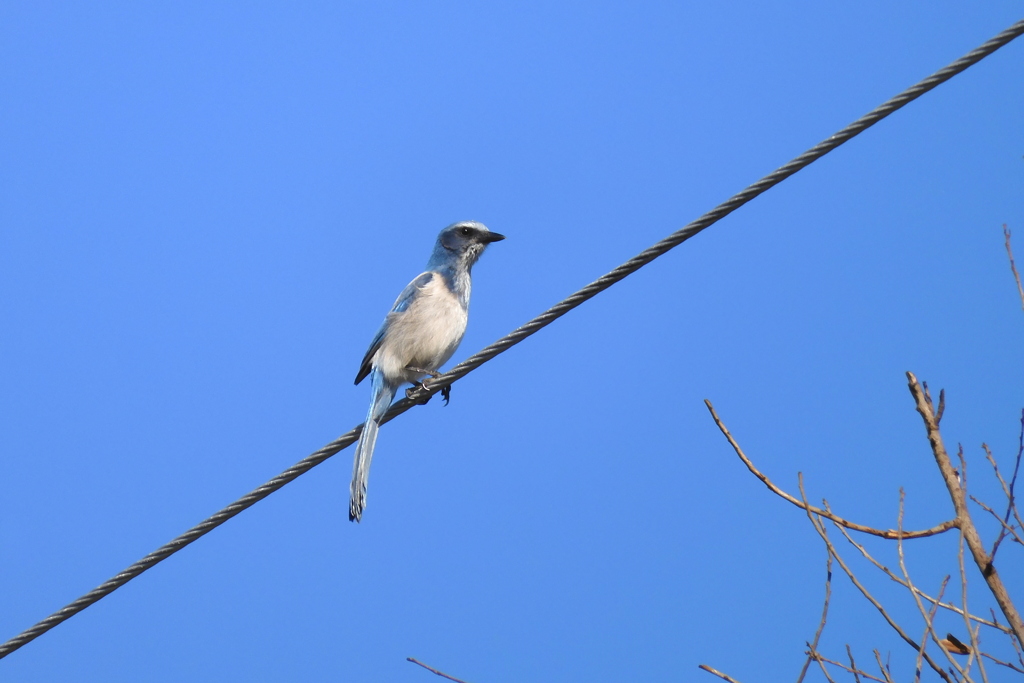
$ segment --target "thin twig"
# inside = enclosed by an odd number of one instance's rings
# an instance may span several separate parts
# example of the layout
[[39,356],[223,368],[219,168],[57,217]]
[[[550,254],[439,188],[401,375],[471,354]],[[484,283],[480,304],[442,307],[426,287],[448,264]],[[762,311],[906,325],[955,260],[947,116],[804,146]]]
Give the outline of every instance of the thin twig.
[[1015,266],[1011,244],[1011,232],[1007,225],[1008,224],[1003,224],[1003,231],[1005,239],[1005,247],[1007,252],[1012,273],[1014,277],[1018,290],[1022,305],[1022,309],[1024,309],[1024,288],[1022,288],[1020,277]]
[[860,679],[859,674],[862,673],[868,677],[872,677],[865,672],[859,672],[856,666],[850,645],[847,642],[846,646],[846,650],[850,661],[850,666],[849,670],[853,673],[855,679],[855,683],[860,683]]
[[822,657],[813,648],[808,652],[812,653],[813,658],[817,661],[822,672],[828,682],[829,683],[835,683],[825,666],[825,664]]
[[877,662],[881,672],[887,683],[893,683],[890,673],[888,663],[884,664],[881,660],[880,654],[876,648],[873,653]]
[[796,683],[802,683],[811,660],[815,656],[810,653],[817,653],[817,646],[826,623],[831,593],[832,569],[832,557],[831,553],[827,552],[826,576],[825,591],[822,614],[819,626],[813,638],[813,642],[808,644],[810,651],[798,677]]
[[[968,600],[968,585],[964,559],[964,541],[963,536],[961,532],[958,542],[958,565],[961,581],[963,611],[965,615],[969,613]],[[970,672],[972,662],[981,650],[977,631],[972,625],[968,617],[964,616],[964,623],[970,637],[971,651],[965,669]],[[980,657],[977,657],[978,668],[984,683],[988,683],[987,673]]]
[[914,673],[914,683],[920,683],[922,671],[922,661],[923,655],[926,649],[929,632],[928,624],[926,623],[925,629],[918,647],[918,652],[916,658]]
[[1007,498],[1007,510],[1003,519],[1004,525],[1008,523],[1012,512],[1018,526],[1024,529],[1024,520],[1022,520],[1016,504],[1015,493],[1015,484],[1019,473],[1024,452],[1024,410],[1022,410],[1021,425],[1019,436],[1019,447],[1015,459],[1012,477],[1008,485],[999,471],[998,466],[987,444],[982,444],[987,459],[992,466],[996,476],[1000,483]]
[[960,488],[966,493],[968,488],[967,473],[967,462],[964,455],[962,444],[958,444],[958,460],[960,467],[958,471]]
[[728,675],[713,668],[705,664],[701,664],[697,667],[715,675],[731,683],[740,683],[735,679],[734,679]]
[[1001,531],[993,545],[990,555],[994,561],[995,553],[1004,537],[1008,534],[1012,535],[1015,541],[1024,545],[1024,541],[1016,531],[1013,524],[1008,524],[1012,513],[1017,524],[1024,528],[1024,523],[1021,519],[1016,505],[1015,492],[1015,485],[1021,462],[1021,456],[1024,451],[1024,413],[1022,413],[1022,427],[1020,439],[1020,446],[1015,460],[1015,464],[1011,481],[1007,483],[999,470],[998,465],[990,449],[986,443],[982,443],[982,448],[986,454],[986,458],[991,465],[994,473],[1002,488],[1007,500],[1007,508],[1005,514],[1001,517],[993,510],[972,496],[972,500],[999,520],[1002,526]]
[[995,475],[1001,486],[1004,494],[1009,498],[1010,496],[1009,486],[1003,477],[1000,471],[997,463],[987,443],[982,442],[981,447],[986,454],[986,458],[992,467]]
[[[809,509],[811,506],[807,505],[806,509],[808,518],[836,561],[864,597],[875,607],[890,626],[897,632],[900,637],[916,651],[919,650],[917,643],[894,621],[882,605],[863,585],[845,563],[831,542],[820,516],[816,518]],[[952,683],[946,673],[926,652],[924,658],[940,677],[948,683]],[[806,498],[803,486],[802,475],[798,475],[798,482],[800,490],[806,505]]]
[[[919,650],[918,664],[916,670],[916,680],[919,680],[921,671],[920,662],[921,657],[927,656],[925,652],[925,646],[929,635],[954,667],[959,674],[964,675],[963,671],[948,652],[942,645],[938,636],[935,632],[933,627],[934,615],[937,609],[937,604],[933,604],[930,610],[925,608],[919,596],[913,587],[913,583],[906,567],[902,539],[897,539],[897,549],[899,564],[905,580],[910,587],[912,595],[925,623],[924,637]],[[898,528],[902,529],[902,524],[904,513],[904,490],[900,488],[899,494]],[[940,601],[950,578],[948,574],[943,580],[936,598]]]
[[[838,661],[830,659],[817,653],[816,658],[823,662],[832,665],[845,671],[853,674],[857,683],[860,683],[860,676],[881,683],[890,683],[890,681],[872,675],[865,671],[857,669],[855,666],[849,666]],[[849,655],[849,645],[847,645],[847,650]]]
[[993,545],[993,549],[990,554],[994,556],[995,552],[998,548],[999,542],[1005,537],[1010,536],[1013,542],[1024,545],[1024,540],[1018,532],[1015,526],[1007,524],[1001,516],[992,508],[972,495],[969,495],[970,499],[985,511],[994,517],[1000,524],[1003,532],[997,537],[997,541]]
[[[962,530],[958,538],[958,564],[961,580],[962,600],[963,610],[965,614],[969,613],[967,594],[967,578],[963,559],[964,537]],[[972,627],[969,619],[965,617],[964,622],[972,644],[967,661],[964,666],[965,676],[969,676],[973,664],[980,649],[977,640],[977,634]],[[969,495],[968,467],[962,445],[958,444],[958,459],[960,466],[960,487],[964,495]],[[988,683],[987,675],[979,659],[978,666],[984,683]],[[955,646],[957,642],[952,634],[947,634],[947,641],[952,641]],[[994,558],[994,551],[989,557]]]
[[[892,530],[882,530],[851,522],[828,511],[801,501],[778,487],[765,475],[756,468],[733,437],[718,415],[710,401],[705,399],[705,403],[718,427],[750,472],[769,488],[772,492],[796,506],[814,514],[827,518],[835,523],[857,531],[893,540],[899,536],[899,532]],[[956,520],[949,520],[932,528],[923,530],[902,532],[902,538],[919,538],[933,536],[947,531],[956,527]]]
[[981,656],[990,660],[999,665],[1009,668],[1014,671],[1019,673],[1024,674],[1024,668],[1020,668],[1009,662],[1002,661],[987,653],[982,652]]
[[411,662],[420,666],[437,675],[455,682],[458,683],[467,683],[466,681],[454,677],[423,663],[416,659],[411,657],[407,657],[407,661]]
[[[1014,649],[1016,655],[1021,666],[1024,667],[1024,650],[1023,652],[1020,645],[1014,638],[1010,638],[1009,640]],[[994,609],[990,608],[990,612],[994,621],[998,622],[998,618],[994,611]]]
[[[849,543],[859,550],[864,557],[895,582],[909,589],[907,583],[888,568],[873,557],[864,546],[856,542],[848,532],[843,527],[837,527]],[[914,585],[913,590],[924,599],[934,604],[938,602],[939,606],[963,616],[963,610],[952,603],[937,601],[918,587]],[[991,621],[972,614],[968,617],[980,624],[997,629],[1008,634],[1013,634],[1012,630],[995,621]]]
[[1019,509],[1017,508],[1014,496],[1014,487],[1021,468],[1022,459],[1024,459],[1024,410],[1022,410],[1021,423],[1021,429],[1019,433],[1019,446],[1018,451],[1015,457],[1014,471],[1010,483],[1010,492],[1008,506],[1012,508],[1016,519],[1019,525],[1024,529],[1024,521],[1021,520]]

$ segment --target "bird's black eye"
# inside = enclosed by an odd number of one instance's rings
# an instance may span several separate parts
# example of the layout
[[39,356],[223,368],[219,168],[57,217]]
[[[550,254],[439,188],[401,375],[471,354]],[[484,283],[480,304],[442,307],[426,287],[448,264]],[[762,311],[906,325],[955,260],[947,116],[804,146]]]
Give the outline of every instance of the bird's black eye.
[[462,236],[467,237],[471,235],[472,233],[472,229],[468,227],[462,227],[459,231]]

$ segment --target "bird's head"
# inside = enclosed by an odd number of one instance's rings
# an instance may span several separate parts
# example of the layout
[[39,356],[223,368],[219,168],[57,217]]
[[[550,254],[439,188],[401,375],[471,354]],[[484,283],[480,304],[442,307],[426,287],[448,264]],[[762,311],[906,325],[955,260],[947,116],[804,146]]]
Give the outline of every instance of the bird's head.
[[463,265],[468,271],[477,260],[486,248],[488,244],[506,239],[503,235],[489,230],[484,224],[474,221],[463,221],[448,226],[439,234],[431,261],[435,265]]

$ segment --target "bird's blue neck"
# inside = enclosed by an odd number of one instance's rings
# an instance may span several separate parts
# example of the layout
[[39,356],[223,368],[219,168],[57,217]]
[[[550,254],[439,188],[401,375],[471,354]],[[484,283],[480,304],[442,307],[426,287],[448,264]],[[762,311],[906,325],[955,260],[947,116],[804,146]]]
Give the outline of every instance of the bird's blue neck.
[[436,272],[442,276],[448,289],[456,296],[464,309],[468,309],[471,290],[471,280],[470,269],[456,259],[448,258],[439,262],[433,258],[427,263],[427,270]]

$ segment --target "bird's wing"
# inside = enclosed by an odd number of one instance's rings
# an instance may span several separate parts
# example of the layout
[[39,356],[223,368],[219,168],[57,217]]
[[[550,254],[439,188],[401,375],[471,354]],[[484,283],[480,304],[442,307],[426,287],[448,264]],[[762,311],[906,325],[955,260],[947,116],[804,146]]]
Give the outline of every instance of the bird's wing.
[[[400,313],[405,311],[416,298],[421,290],[431,282],[435,275],[431,270],[421,274],[406,286],[397,299],[391,310],[391,313]],[[391,315],[389,314],[374,337],[361,363],[355,382],[357,386],[372,370],[372,358],[379,349],[388,330]]]

